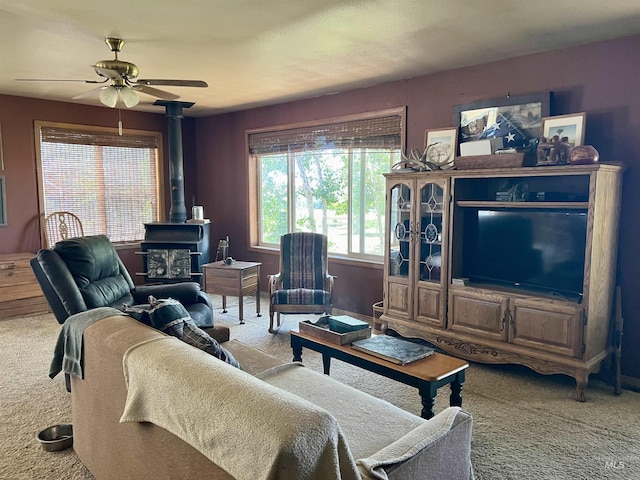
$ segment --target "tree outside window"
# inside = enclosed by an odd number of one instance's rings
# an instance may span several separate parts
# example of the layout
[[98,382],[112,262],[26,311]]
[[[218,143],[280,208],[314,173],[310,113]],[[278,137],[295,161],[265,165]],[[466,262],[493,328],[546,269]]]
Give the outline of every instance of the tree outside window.
[[258,213],[257,245],[278,246],[281,234],[296,231],[309,231],[328,235],[330,253],[348,257],[377,258],[383,255],[385,227],[385,180],[383,174],[389,172],[392,165],[400,159],[402,128],[404,121],[403,111],[395,111],[393,115],[360,119],[263,133],[256,137],[249,134],[250,151],[256,164],[256,191],[254,207]]

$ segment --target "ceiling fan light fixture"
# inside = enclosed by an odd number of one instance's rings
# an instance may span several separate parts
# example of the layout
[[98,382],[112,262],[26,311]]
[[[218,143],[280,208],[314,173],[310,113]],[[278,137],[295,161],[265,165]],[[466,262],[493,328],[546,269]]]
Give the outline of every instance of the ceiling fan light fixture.
[[103,89],[99,97],[102,104],[111,108],[115,108],[117,105],[119,100],[122,100],[126,108],[134,108],[139,102],[139,96],[133,89],[127,86],[117,86],[111,85]]
[[102,104],[111,108],[115,108],[118,100],[119,95],[118,94],[118,90],[113,86],[109,86],[104,88],[99,97]]
[[128,108],[132,108],[136,106],[139,102],[139,97],[137,93],[131,87],[125,86],[120,89],[120,95],[124,104]]

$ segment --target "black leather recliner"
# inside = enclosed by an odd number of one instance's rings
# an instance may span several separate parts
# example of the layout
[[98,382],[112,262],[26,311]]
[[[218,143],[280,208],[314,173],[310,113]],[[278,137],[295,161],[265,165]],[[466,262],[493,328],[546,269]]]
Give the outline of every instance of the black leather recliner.
[[158,285],[135,285],[109,238],[103,235],[95,235],[69,239],[57,242],[53,248],[40,250],[30,262],[36,277],[57,320],[62,325],[70,315],[95,308],[108,306],[121,310],[127,306],[148,304],[150,294],[156,298],[173,298],[183,304],[187,309],[191,317],[200,328],[213,327],[213,310],[209,297],[203,292],[197,282],[186,282]]

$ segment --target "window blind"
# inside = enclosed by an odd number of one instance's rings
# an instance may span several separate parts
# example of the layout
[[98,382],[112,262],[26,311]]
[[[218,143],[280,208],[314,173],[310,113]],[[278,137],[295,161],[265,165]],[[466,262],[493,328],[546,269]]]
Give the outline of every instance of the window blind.
[[258,155],[332,148],[401,148],[403,127],[402,122],[403,116],[399,113],[372,118],[365,118],[333,123],[324,123],[316,125],[290,128],[278,130],[248,133],[249,154]]
[[126,133],[122,135],[105,131],[98,131],[84,130],[55,126],[42,126],[40,130],[41,141],[51,143],[83,145],[109,146],[114,147],[137,148],[158,148],[159,136],[155,134],[151,135],[135,134]]
[[138,241],[144,238],[144,223],[158,221],[159,187],[159,150],[161,143],[161,134],[154,132],[119,135],[96,127],[95,130],[70,126],[42,125],[39,132],[40,144],[40,160],[44,216],[56,211],[70,211],[81,219],[85,235],[106,234],[114,242]]

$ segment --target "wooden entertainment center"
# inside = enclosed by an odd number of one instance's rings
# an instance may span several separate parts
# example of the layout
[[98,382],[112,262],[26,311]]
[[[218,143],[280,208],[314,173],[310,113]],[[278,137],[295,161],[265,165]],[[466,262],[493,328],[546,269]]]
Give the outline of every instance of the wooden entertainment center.
[[615,285],[623,165],[615,163],[580,165],[415,172],[393,172],[387,175],[386,219],[388,231],[385,248],[384,302],[381,325],[406,337],[422,338],[457,356],[482,363],[509,363],[525,365],[542,374],[566,374],[576,379],[576,400],[584,401],[589,374],[598,372],[602,363],[612,351],[610,326]]

